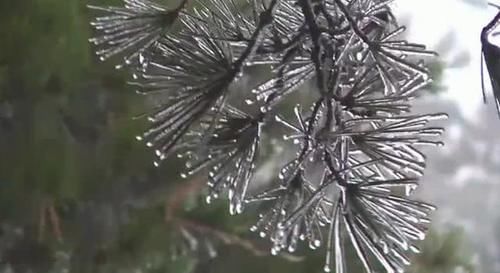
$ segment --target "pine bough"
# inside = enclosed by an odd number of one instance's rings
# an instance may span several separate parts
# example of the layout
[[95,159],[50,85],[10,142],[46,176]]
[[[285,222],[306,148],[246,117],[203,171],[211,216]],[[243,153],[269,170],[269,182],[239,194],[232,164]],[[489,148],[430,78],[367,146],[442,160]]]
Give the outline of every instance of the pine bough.
[[[148,96],[155,105],[147,115],[152,125],[139,139],[155,149],[158,157],[156,164],[174,154],[186,158],[187,176],[203,171],[208,172],[209,201],[227,192],[232,214],[242,213],[245,205],[256,203],[267,203],[266,209],[251,229],[272,242],[272,253],[276,254],[283,250],[293,252],[302,240],[312,248],[323,246],[326,250],[325,271],[347,272],[345,259],[346,251],[354,250],[367,273],[382,267],[388,272],[404,272],[412,252],[418,252],[415,242],[424,238],[433,206],[409,199],[424,171],[425,157],[419,149],[426,145],[439,146],[443,144],[436,139],[444,130],[428,125],[435,119],[446,118],[445,114],[411,115],[409,102],[432,81],[424,61],[436,55],[422,45],[409,42],[400,37],[406,28],[398,25],[387,0],[200,0],[190,3],[193,9],[187,9],[185,0],[177,8],[171,9],[147,0],[124,0],[124,7],[90,7],[104,13],[92,22],[97,34],[91,41],[97,46],[97,54],[103,60],[114,56],[123,59],[118,66],[132,69],[138,93]],[[275,183],[262,193],[252,195],[248,190],[259,159],[259,149],[267,127],[275,122],[284,125],[291,132],[283,137],[297,146],[297,154],[281,170]],[[279,105],[295,92],[309,92],[314,101],[311,105],[298,104],[294,109],[295,120],[288,120],[277,113]],[[248,67],[269,67],[271,72],[264,83],[255,83],[251,90],[235,90],[234,85],[248,74]],[[315,92],[302,88],[304,83],[313,83]],[[180,31],[169,31],[174,23],[181,23]]]

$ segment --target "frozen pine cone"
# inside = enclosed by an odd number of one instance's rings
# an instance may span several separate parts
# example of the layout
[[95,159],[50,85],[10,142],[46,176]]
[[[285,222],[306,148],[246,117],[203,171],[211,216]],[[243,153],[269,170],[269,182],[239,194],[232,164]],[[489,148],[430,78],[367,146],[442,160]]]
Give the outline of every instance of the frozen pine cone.
[[[157,158],[156,165],[173,154],[186,159],[185,177],[196,174],[206,174],[209,190],[207,201],[227,194],[231,214],[243,213],[245,206],[260,206],[262,211],[256,225],[250,229],[271,241],[273,255],[285,251],[294,252],[305,240],[312,249],[323,248],[326,252],[325,271],[348,272],[345,255],[353,249],[367,273],[383,267],[386,272],[403,272],[409,264],[412,253],[418,253],[416,242],[424,239],[433,206],[410,198],[426,168],[426,158],[422,151],[423,146],[443,146],[439,138],[444,129],[431,125],[434,120],[446,118],[444,113],[416,115],[411,112],[411,103],[432,81],[426,62],[437,55],[420,44],[409,42],[402,37],[405,27],[398,24],[389,4],[395,1],[373,0],[183,0],[177,9],[169,10],[147,0],[125,0],[125,8],[96,8],[109,13],[95,20],[97,35],[93,42],[108,46],[96,52],[104,58],[126,52],[125,62],[137,56],[141,61],[132,64],[134,79],[131,83],[148,98],[150,128],[137,138],[156,150]],[[286,132],[281,145],[294,148],[296,152],[268,184],[256,181],[254,173],[259,170],[264,145],[272,139],[275,125],[281,125]],[[295,118],[287,117],[284,111],[294,99],[297,104],[293,110]],[[257,79],[251,72],[258,68],[267,71],[265,80]],[[181,25],[178,31],[164,32],[174,19]]]

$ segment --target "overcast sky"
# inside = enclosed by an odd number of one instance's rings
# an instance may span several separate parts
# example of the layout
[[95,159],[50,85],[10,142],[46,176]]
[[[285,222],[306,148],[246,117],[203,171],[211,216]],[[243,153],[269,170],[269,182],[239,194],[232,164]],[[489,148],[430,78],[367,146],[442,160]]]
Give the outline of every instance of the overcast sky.
[[410,40],[428,45],[432,49],[451,32],[455,33],[454,47],[448,56],[443,55],[444,59],[450,58],[464,50],[470,53],[470,64],[463,68],[446,70],[443,84],[448,87],[448,91],[444,96],[449,97],[456,101],[467,118],[474,118],[476,110],[482,105],[482,98],[480,76],[480,46],[479,37],[482,29],[497,12],[495,8],[487,6],[487,1],[479,0],[401,0],[395,2],[396,14],[402,17],[411,19],[408,31]]

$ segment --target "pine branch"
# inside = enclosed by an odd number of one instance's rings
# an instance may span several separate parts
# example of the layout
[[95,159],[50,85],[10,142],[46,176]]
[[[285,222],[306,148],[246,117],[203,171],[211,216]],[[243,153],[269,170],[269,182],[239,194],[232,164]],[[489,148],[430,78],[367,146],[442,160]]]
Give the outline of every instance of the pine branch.
[[[230,214],[242,213],[246,205],[268,203],[253,230],[272,242],[271,253],[278,254],[283,250],[294,252],[302,241],[307,241],[310,248],[316,249],[326,241],[326,271],[346,272],[345,249],[349,243],[368,273],[381,266],[388,272],[402,272],[408,264],[408,252],[418,252],[414,242],[424,238],[433,206],[409,199],[424,171],[426,158],[420,150],[421,146],[443,146],[437,138],[444,130],[430,125],[433,120],[446,118],[445,114],[410,115],[411,103],[432,80],[425,61],[437,55],[422,45],[399,38],[406,28],[398,25],[387,0],[247,0],[250,11],[245,12],[232,0],[197,1],[201,8],[177,13],[182,29],[177,33],[157,35],[158,21],[149,21],[140,16],[152,8],[163,14],[165,10],[146,0],[124,0],[135,4],[136,10],[116,8],[103,9],[113,14],[126,13],[113,18],[103,31],[111,31],[125,16],[135,22],[118,28],[116,37],[131,33],[131,37],[114,40],[119,46],[97,54],[106,56],[130,49],[132,56],[140,57],[140,64],[135,65],[134,82],[139,94],[147,95],[154,104],[152,111],[145,114],[151,122],[150,128],[138,138],[157,150],[158,164],[173,154],[187,160],[183,178],[206,172],[209,190],[207,203],[227,193]],[[248,191],[260,161],[259,152],[273,118],[291,132],[282,137],[297,146],[297,152],[279,172],[277,181],[260,193]],[[314,102],[310,106],[301,101],[294,109],[296,122],[288,121],[279,114],[281,103],[308,82],[314,83],[315,93],[310,95]],[[270,67],[268,78],[247,92],[233,89],[241,78],[252,79],[247,67]],[[196,223],[186,222],[191,228],[248,247],[247,242]],[[172,221],[172,213],[187,192],[201,190],[197,183],[187,187],[167,205],[166,219]],[[137,29],[150,31],[151,36],[137,36]],[[100,39],[105,44],[113,39]]]

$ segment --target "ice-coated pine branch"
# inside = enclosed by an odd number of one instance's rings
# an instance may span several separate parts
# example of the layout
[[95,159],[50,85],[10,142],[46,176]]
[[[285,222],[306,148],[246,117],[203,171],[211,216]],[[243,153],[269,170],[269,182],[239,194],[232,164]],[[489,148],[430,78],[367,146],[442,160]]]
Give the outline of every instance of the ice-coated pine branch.
[[[398,25],[388,0],[185,0],[171,9],[147,0],[124,0],[124,7],[90,7],[105,13],[92,22],[97,34],[91,41],[97,45],[97,55],[104,59],[116,56],[133,71],[133,83],[139,93],[148,97],[152,110],[145,114],[150,122],[150,128],[137,138],[155,149],[158,159],[156,165],[174,154],[187,160],[183,177],[206,172],[209,189],[208,201],[227,193],[231,215],[241,213],[246,205],[265,204],[265,209],[251,230],[273,242],[272,253],[276,254],[283,250],[294,252],[304,240],[313,249],[324,247],[326,251],[325,271],[348,272],[345,256],[348,249],[353,249],[367,273],[381,267],[387,272],[402,272],[410,262],[412,252],[419,253],[415,242],[424,239],[433,206],[409,198],[424,172],[426,159],[420,148],[424,146],[442,146],[438,138],[444,129],[430,125],[433,120],[446,118],[445,113],[418,115],[410,113],[411,103],[432,80],[425,62],[436,55],[422,45],[406,41],[402,36],[406,27]],[[260,192],[250,189],[260,162],[259,152],[263,142],[273,137],[265,133],[274,124],[282,124],[289,132],[282,138],[296,147],[296,155],[285,164],[272,183]],[[300,92],[312,98],[313,104],[299,102],[293,110],[295,118],[284,117],[279,111],[288,105],[285,100]],[[253,81],[249,67],[266,67],[270,72],[264,81]],[[252,84],[244,87],[238,84],[243,79]],[[170,27],[176,23],[181,27],[175,31]],[[314,86],[313,90],[305,88],[305,83]]]

